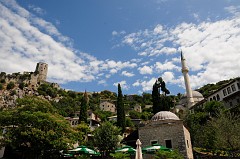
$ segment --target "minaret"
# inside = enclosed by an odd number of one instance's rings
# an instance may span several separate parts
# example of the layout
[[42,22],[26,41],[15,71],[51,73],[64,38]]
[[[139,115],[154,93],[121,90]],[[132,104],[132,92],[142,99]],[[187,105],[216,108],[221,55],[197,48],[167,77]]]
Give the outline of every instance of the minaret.
[[189,72],[189,70],[186,64],[186,60],[183,55],[181,50],[181,57],[182,71],[184,78],[186,90],[187,99],[188,103],[187,106],[189,109],[192,105],[193,107],[194,102],[191,88],[190,84],[190,80],[188,72]]

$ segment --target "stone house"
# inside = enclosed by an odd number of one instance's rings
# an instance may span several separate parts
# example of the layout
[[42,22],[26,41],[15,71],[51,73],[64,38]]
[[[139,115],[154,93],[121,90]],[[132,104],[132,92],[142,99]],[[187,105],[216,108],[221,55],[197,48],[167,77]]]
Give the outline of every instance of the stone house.
[[134,108],[134,110],[141,113],[142,111],[142,109],[140,105],[135,105]]
[[117,112],[116,111],[116,107],[115,104],[111,103],[107,101],[103,101],[105,102],[101,102],[100,105],[100,110],[105,111],[109,111],[113,113]]

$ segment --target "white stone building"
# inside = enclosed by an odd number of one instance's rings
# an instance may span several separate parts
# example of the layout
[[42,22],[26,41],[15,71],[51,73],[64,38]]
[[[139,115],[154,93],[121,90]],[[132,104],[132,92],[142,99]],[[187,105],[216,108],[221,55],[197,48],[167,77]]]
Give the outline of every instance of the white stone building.
[[239,104],[240,104],[240,77],[239,77],[232,80],[228,83],[217,90],[215,91],[207,97],[206,96],[206,101],[213,101],[211,100],[219,101],[223,102],[226,107],[228,108],[233,107]]

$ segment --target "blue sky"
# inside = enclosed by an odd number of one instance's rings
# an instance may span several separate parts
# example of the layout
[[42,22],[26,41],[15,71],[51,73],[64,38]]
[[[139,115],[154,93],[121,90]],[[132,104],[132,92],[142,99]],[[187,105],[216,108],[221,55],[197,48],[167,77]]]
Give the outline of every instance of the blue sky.
[[185,93],[180,62],[180,50],[182,50],[186,58],[190,71],[191,87],[195,89],[209,83],[214,83],[226,79],[238,77],[240,73],[240,25],[240,0],[222,0],[214,1],[204,0],[200,1],[194,0],[123,0],[119,1],[113,0],[89,0],[85,1],[71,0],[51,0],[47,1],[39,0],[0,0],[0,70],[8,73],[28,71],[34,71],[37,62],[45,62],[49,64],[48,81],[59,83],[63,88],[78,91],[97,91],[109,90],[117,93],[117,83],[121,83],[123,94],[140,94],[144,92],[151,92],[152,86],[156,79],[161,76],[166,82],[171,94]]

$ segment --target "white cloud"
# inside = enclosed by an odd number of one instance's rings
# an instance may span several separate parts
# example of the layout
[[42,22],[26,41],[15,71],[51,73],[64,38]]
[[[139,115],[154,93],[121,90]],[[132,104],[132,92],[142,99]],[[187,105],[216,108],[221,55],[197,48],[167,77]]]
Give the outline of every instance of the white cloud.
[[152,74],[152,68],[150,66],[146,66],[146,65],[142,67],[139,67],[138,69],[141,75],[142,74]]
[[118,35],[118,32],[117,31],[113,31],[112,34],[114,36]]
[[[131,44],[125,43],[127,45],[138,51],[138,56],[150,56],[154,57],[165,54],[167,58],[172,58],[166,62],[158,62],[152,66],[145,66],[137,69],[143,74],[149,73],[150,75],[152,69],[161,71],[174,70],[180,71],[180,67],[175,64],[179,63],[179,59],[172,57],[180,50],[182,50],[187,60],[187,64],[190,69],[192,87],[196,88],[205,84],[217,82],[221,80],[232,78],[236,77],[240,75],[240,63],[235,61],[240,61],[240,52],[239,54],[240,46],[240,6],[230,6],[225,9],[234,15],[228,18],[212,22],[208,20],[196,24],[184,22],[172,28],[163,28],[161,23],[151,30],[139,31],[125,36],[125,38],[130,37],[132,38]],[[171,82],[175,84],[179,77],[175,77]],[[198,14],[193,14],[194,18],[199,18]],[[165,44],[167,41],[169,45],[166,48]],[[157,37],[156,32],[161,32]]]
[[[97,75],[105,73],[105,78],[110,78],[111,74],[108,73],[115,73],[125,68],[133,68],[137,66],[137,64],[129,61],[126,62],[110,60],[101,61],[87,53],[80,52],[72,47],[72,40],[69,38],[61,34],[53,24],[44,20],[29,12],[20,6],[14,0],[0,1],[0,48],[1,52],[0,57],[0,70],[4,70],[6,73],[29,71],[34,71],[37,62],[47,62],[49,67],[48,76],[48,80],[60,83],[65,83],[71,81],[89,82],[100,77]],[[124,33],[122,30],[120,34]]]
[[141,86],[142,87],[142,91],[144,92],[149,91],[151,91],[154,83],[155,83],[157,78],[152,78],[149,80],[145,81],[141,80],[137,80],[136,82],[132,84],[134,87],[138,87]]
[[173,70],[174,69],[179,71],[182,69],[180,67],[174,64],[172,63],[174,62],[168,61],[164,62],[166,63],[156,62],[154,66],[156,71],[158,72],[162,72],[166,70]]
[[107,84],[106,80],[101,80],[97,82],[99,83],[97,84],[107,86]]
[[154,28],[153,32],[156,34],[161,34],[163,30],[163,26],[162,25],[158,25]]
[[37,7],[33,5],[29,5],[28,7],[32,10],[41,15],[47,14],[46,13],[46,11],[39,7]]
[[124,90],[128,90],[130,88],[126,81],[125,80],[123,81],[117,82],[113,84],[114,86],[118,87],[118,84],[120,84],[120,85],[123,91]]
[[122,71],[121,75],[122,74],[124,76],[130,77],[134,76],[134,74],[126,71]]
[[240,6],[230,6],[223,8],[230,13],[235,15],[239,15],[240,11]]
[[173,81],[174,79],[174,73],[172,72],[164,72],[162,75],[163,80],[166,82],[168,82],[168,83]]
[[121,35],[127,34],[125,33],[127,32],[123,31],[118,32],[114,30],[113,32],[112,30],[112,36],[116,36]]

